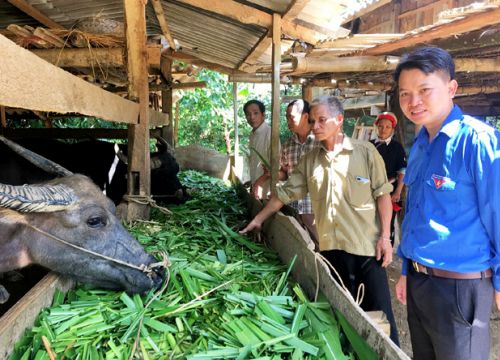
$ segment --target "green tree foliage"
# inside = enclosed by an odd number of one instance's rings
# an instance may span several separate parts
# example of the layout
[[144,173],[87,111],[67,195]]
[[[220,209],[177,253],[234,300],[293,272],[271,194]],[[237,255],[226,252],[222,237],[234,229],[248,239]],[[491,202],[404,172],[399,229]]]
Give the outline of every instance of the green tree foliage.
[[[234,125],[232,83],[228,82],[226,76],[210,70],[201,70],[197,76],[197,80],[206,82],[208,87],[194,90],[180,92],[181,98],[177,103],[179,107],[179,129],[178,138],[180,146],[196,143],[224,153],[228,151],[228,145],[225,139],[229,139],[230,150],[234,150]],[[238,128],[240,144],[242,152],[248,152],[247,144],[251,129],[246,122],[243,110],[244,103],[252,98],[262,101],[266,107],[266,121],[270,124],[271,108],[271,86],[265,87],[238,83]],[[285,117],[286,103],[281,104],[280,135],[282,140],[289,136]],[[300,86],[291,86],[280,95],[287,95],[291,96],[300,94]]]

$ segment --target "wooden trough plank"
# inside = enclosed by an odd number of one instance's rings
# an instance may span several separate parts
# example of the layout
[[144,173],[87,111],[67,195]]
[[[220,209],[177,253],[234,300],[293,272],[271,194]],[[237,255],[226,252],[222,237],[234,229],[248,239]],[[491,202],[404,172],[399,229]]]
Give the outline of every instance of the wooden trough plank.
[[0,47],[3,53],[0,59],[0,105],[40,111],[45,111],[61,113],[77,113],[101,118],[105,120],[133,124],[138,123],[139,108],[138,104],[96,87],[45,61],[0,34]]
[[[365,312],[350,298],[343,291],[333,278],[327,266],[320,262],[316,262],[316,258],[314,250],[314,245],[309,235],[298,223],[296,219],[279,212],[264,224],[263,230],[270,245],[278,254],[283,263],[290,264],[293,257],[298,255],[292,271],[293,278],[301,285],[311,298],[315,296],[317,283],[321,291],[327,298],[332,307],[340,311],[357,332],[365,339],[367,343],[377,354],[380,359],[391,360],[402,359],[407,360],[411,359],[399,348],[395,345],[384,331],[378,324],[378,320],[373,319]],[[247,199],[250,203],[251,213],[253,217],[262,207],[261,203],[249,196]]]
[[[94,128],[90,129],[68,128],[19,128],[15,129],[9,128],[0,129],[0,134],[12,140],[30,138],[45,138],[68,139],[86,139],[84,140],[93,139],[128,139],[128,129],[122,129]],[[150,138],[159,138],[162,134],[161,129],[150,129]]]
[[0,360],[5,359],[13,349],[15,344],[23,335],[26,329],[32,327],[37,316],[41,310],[51,304],[56,289],[66,292],[74,286],[74,282],[53,272],[51,272],[42,279],[11,308],[0,318]]

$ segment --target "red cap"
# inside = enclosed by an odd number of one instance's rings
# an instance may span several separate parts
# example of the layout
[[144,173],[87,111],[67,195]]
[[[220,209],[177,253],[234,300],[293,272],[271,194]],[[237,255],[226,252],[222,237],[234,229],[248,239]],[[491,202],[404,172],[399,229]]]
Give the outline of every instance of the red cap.
[[392,127],[395,128],[397,124],[397,119],[395,114],[391,112],[383,112],[378,115],[375,121],[375,125],[378,125],[378,122],[383,119],[390,120],[392,124]]

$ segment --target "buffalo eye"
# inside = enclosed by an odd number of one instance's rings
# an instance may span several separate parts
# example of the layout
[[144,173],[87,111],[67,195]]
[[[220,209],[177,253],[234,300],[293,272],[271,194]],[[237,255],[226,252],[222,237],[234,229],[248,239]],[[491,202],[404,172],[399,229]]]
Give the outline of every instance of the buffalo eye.
[[98,216],[94,216],[96,217],[90,217],[87,221],[87,225],[92,228],[97,228],[102,227],[106,225],[106,221],[105,218]]

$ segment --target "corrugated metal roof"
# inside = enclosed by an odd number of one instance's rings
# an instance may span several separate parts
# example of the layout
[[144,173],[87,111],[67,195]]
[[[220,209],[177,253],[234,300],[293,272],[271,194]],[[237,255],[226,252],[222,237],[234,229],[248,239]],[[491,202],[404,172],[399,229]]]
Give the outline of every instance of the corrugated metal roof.
[[[182,52],[195,56],[203,60],[234,68],[243,60],[266,31],[266,29],[256,26],[242,24],[234,20],[206,11],[183,4],[170,2],[163,2],[163,7],[168,20],[170,31],[175,39],[179,41]],[[152,6],[148,4],[147,11],[149,33],[162,34]]]
[[9,3],[5,0],[0,0],[0,29],[5,28],[11,24],[22,25],[37,26],[42,25],[37,21]]
[[[123,0],[101,0],[97,1],[93,0],[47,0],[41,1],[27,0],[26,2],[30,4],[35,8],[51,19],[67,28],[71,28],[75,23],[77,21],[87,17],[94,17],[99,16],[119,21],[123,21]],[[5,18],[0,20],[4,22]]]

